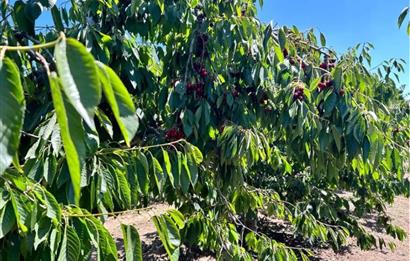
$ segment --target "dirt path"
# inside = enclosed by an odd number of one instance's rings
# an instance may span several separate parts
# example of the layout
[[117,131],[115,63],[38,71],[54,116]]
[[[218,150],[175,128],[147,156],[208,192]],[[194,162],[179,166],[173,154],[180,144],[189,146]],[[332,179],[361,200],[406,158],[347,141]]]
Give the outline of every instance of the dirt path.
[[144,260],[167,260],[164,253],[165,251],[162,247],[158,237],[156,231],[155,227],[151,220],[152,217],[156,215],[160,215],[166,212],[171,206],[164,204],[155,204],[151,206],[151,209],[137,213],[129,213],[125,214],[115,217],[109,218],[104,225],[113,236],[115,239],[117,244],[117,248],[119,252],[120,258],[123,259],[124,255],[123,241],[122,238],[121,224],[126,224],[134,226],[139,232],[142,244]]
[[[116,240],[120,256],[123,257],[123,250],[122,235],[120,225],[121,223],[130,224],[136,227],[140,233],[143,249],[144,260],[167,260],[166,256],[156,233],[155,227],[151,221],[152,216],[164,213],[170,206],[163,204],[154,204],[150,210],[142,212],[138,214],[134,213],[126,214],[117,217],[109,218],[105,224],[106,227]],[[317,249],[316,260],[359,261],[410,261],[410,238],[408,237],[405,241],[401,242],[384,235],[386,242],[395,241],[397,249],[393,252],[386,248],[382,250],[376,249],[368,251],[361,251],[355,244],[354,240],[350,240],[349,245],[340,253],[335,253],[330,249]],[[388,212],[393,219],[393,223],[405,228],[410,237],[410,210],[409,198],[398,197],[393,206],[388,207]],[[382,236],[383,234],[378,232],[374,226],[374,219],[364,220],[364,224],[376,234]],[[214,259],[207,257],[194,258],[202,261]],[[184,261],[189,259],[180,259]]]

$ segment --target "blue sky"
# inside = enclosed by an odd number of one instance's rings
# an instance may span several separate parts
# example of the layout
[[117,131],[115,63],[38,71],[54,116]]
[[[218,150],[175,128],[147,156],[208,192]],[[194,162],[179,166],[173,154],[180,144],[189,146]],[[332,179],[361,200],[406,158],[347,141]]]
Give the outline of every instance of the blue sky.
[[325,34],[327,41],[327,45],[332,46],[337,52],[342,52],[358,43],[371,42],[375,48],[372,52],[372,66],[377,65],[382,61],[391,58],[404,58],[408,64],[404,67],[408,70],[400,76],[400,83],[407,85],[406,91],[410,92],[409,81],[409,40],[404,27],[399,30],[397,26],[397,19],[402,9],[409,4],[408,0],[337,0],[333,1],[325,0],[294,0],[290,1],[278,0],[265,0],[262,8],[258,14],[260,19],[264,22],[268,22],[272,21],[280,26],[286,25],[288,26],[295,25],[302,30],[313,28]]

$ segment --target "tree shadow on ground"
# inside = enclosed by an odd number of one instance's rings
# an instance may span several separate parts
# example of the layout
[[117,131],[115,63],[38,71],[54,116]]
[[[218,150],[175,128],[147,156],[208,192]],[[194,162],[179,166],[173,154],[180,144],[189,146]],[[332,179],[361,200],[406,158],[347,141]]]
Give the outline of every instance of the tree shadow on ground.
[[[290,224],[281,220],[277,220],[264,217],[259,217],[256,230],[265,234],[272,239],[285,244],[291,247],[308,249],[314,252],[314,256],[310,257],[310,260],[317,261],[323,261],[327,259],[319,257],[321,251],[330,249],[332,247],[328,244],[311,242],[305,239],[301,236],[294,233]],[[142,235],[142,242],[143,260],[152,261],[157,261],[168,260],[166,252],[156,232],[153,232]],[[195,246],[191,247],[182,246],[180,252],[180,256],[179,260],[215,260],[213,252],[205,252]],[[381,231],[381,230],[376,221],[376,215],[369,215],[364,218],[364,226],[374,231]],[[115,238],[120,259],[121,260],[125,260],[124,242],[121,238]],[[340,255],[348,255],[353,253],[354,245],[348,245],[341,248],[335,252]]]

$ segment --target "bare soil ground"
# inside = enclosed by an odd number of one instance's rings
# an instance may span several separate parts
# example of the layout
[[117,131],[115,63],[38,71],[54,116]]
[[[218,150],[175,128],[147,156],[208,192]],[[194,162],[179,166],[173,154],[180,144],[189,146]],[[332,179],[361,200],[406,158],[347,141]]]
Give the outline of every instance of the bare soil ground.
[[364,225],[376,235],[381,236],[388,242],[394,242],[397,248],[393,251],[385,247],[383,250],[375,249],[368,251],[361,251],[359,247],[357,247],[355,241],[351,239],[349,241],[349,245],[343,249],[340,253],[335,253],[330,249],[318,250],[318,260],[332,260],[345,261],[349,260],[360,261],[410,261],[410,210],[410,202],[408,198],[401,197],[397,197],[394,204],[388,207],[388,214],[393,218],[393,223],[405,229],[409,236],[403,241],[395,240],[388,236],[384,235],[380,231],[375,224],[375,220],[371,217],[362,221]]
[[[122,258],[124,257],[123,243],[120,223],[130,224],[136,227],[140,234],[142,243],[144,260],[167,260],[166,254],[156,233],[155,227],[151,221],[152,216],[162,214],[168,210],[171,206],[164,204],[154,204],[151,209],[138,213],[129,213],[115,217],[109,218],[105,224],[106,227],[116,240],[118,249]],[[369,251],[362,251],[356,245],[354,239],[349,239],[349,244],[338,253],[334,253],[332,249],[314,249],[316,255],[314,260],[363,261],[410,261],[410,238],[408,237],[405,241],[401,242],[383,234],[378,230],[373,217],[369,216],[369,218],[362,221],[365,226],[379,236],[381,236],[388,242],[393,241],[397,247],[394,252],[387,248],[382,250],[378,249],[374,249]],[[387,209],[393,220],[394,224],[403,227],[410,236],[410,203],[409,199],[402,197],[397,197],[395,203]],[[180,260],[198,260],[202,261],[209,260],[215,260],[212,256],[193,251],[189,252],[185,249],[182,249],[182,255]],[[272,225],[275,227],[273,237],[285,239],[289,236],[283,223],[279,223]],[[296,240],[292,242],[299,244]]]

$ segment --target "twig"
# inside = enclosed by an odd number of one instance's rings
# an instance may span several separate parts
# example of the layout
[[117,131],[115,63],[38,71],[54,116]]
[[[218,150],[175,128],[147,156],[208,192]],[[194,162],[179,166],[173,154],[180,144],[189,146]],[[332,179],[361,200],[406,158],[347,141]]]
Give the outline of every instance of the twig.
[[68,217],[90,217],[109,216],[113,216],[130,212],[137,212],[145,210],[150,210],[153,208],[151,207],[147,207],[145,208],[131,209],[129,210],[117,211],[105,213],[99,213],[81,214],[77,214],[63,213],[63,216]]
[[8,16],[9,18],[12,13],[12,11],[11,11],[7,14],[6,14],[0,22],[1,23],[2,23],[8,19]]
[[0,61],[2,61],[4,59],[5,53],[7,49],[8,48],[3,47],[5,48],[0,48]]
[[49,48],[55,46],[60,40],[65,39],[65,36],[62,32],[59,37],[55,40],[47,43],[33,45],[31,46],[0,46],[0,49],[6,48],[7,51],[25,51],[36,50],[44,48]]
[[49,65],[47,61],[44,56],[43,56],[38,52],[35,53],[38,59],[43,65],[47,73],[47,75],[50,75],[50,70]]
[[145,150],[154,148],[170,146],[175,147],[174,144],[178,144],[182,142],[188,143],[187,142],[185,139],[180,139],[178,140],[166,143],[151,145],[139,147],[125,148],[108,148],[102,149],[96,154],[105,155],[118,150],[125,151],[126,151]]

